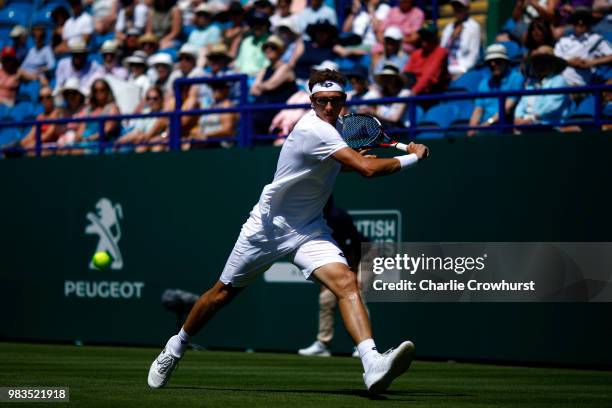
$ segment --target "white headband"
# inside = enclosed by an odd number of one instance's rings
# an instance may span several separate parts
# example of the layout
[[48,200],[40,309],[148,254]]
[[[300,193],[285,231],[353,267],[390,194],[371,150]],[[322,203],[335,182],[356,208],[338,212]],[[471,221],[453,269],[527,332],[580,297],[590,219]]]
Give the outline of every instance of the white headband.
[[340,92],[344,93],[345,92],[343,88],[339,83],[332,81],[324,81],[326,82],[322,82],[314,84],[311,90],[311,95],[313,95],[318,92]]

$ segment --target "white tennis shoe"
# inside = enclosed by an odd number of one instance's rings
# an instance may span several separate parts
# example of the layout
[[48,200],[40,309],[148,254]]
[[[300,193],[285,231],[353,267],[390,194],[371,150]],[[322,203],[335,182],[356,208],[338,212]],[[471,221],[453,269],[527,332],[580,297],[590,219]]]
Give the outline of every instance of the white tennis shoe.
[[148,384],[150,388],[160,388],[166,385],[169,380],[172,373],[178,364],[180,358],[173,356],[164,348],[157,358],[152,362],[148,375]]
[[301,349],[297,350],[299,355],[308,356],[331,357],[331,353],[324,343],[317,340],[310,346],[306,348]]
[[379,394],[385,391],[389,386],[393,380],[405,372],[409,367],[412,361],[415,347],[413,343],[409,341],[403,341],[398,348],[389,350],[383,354],[379,355],[369,366],[363,376],[365,384],[369,392],[373,394]]

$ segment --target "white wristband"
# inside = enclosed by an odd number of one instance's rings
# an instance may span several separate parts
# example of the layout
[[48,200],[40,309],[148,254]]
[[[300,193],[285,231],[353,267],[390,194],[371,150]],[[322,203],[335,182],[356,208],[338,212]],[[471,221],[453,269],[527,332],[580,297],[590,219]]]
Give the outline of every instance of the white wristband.
[[418,162],[418,158],[416,154],[412,153],[413,154],[409,154],[400,156],[395,156],[394,158],[398,160],[402,169],[412,166]]

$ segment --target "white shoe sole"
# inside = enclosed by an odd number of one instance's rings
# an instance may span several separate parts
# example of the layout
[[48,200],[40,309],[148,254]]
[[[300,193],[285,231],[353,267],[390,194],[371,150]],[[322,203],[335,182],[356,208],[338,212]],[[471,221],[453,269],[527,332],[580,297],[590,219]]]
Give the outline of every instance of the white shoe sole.
[[330,357],[331,355],[331,353],[330,352],[326,352],[313,354],[308,353],[300,351],[298,351],[298,354],[302,356],[321,357]]
[[[379,394],[385,391],[389,386],[393,380],[405,372],[411,365],[415,348],[413,343],[409,341],[405,341],[394,351],[396,354],[388,371],[383,374],[380,378],[371,384],[368,390],[371,394]],[[364,378],[365,380],[365,373]]]

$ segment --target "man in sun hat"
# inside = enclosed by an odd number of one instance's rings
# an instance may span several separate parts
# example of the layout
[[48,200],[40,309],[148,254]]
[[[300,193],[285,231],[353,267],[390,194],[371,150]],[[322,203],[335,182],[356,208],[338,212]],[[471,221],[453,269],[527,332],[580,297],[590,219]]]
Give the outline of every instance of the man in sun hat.
[[[516,108],[514,121],[516,125],[548,124],[559,121],[569,113],[570,103],[570,96],[566,94],[544,94],[532,96],[522,96]],[[564,88],[568,86],[567,82],[562,74],[567,66],[566,61],[555,55],[552,47],[544,45],[533,51],[527,62],[530,79],[525,89],[549,89]]]
[[142,99],[151,85],[151,81],[147,75],[147,63],[148,57],[144,51],[136,51],[132,56],[128,57],[124,60],[124,65],[127,66],[129,71],[128,82],[138,87],[140,99]]
[[[506,48],[503,44],[493,44],[486,48],[485,59],[485,63],[490,70],[491,76],[483,78],[478,87],[478,92],[509,91],[524,89],[524,79],[520,72],[511,68],[509,59]],[[499,117],[499,102],[497,98],[477,98],[469,123],[471,127],[479,125],[489,126],[497,122]],[[509,97],[505,99],[505,106],[506,118],[510,116],[517,102],[517,97]],[[470,130],[467,134],[471,136],[476,134],[477,130]]]
[[178,53],[178,62],[176,67],[170,76],[169,81],[170,86],[169,88],[170,92],[173,92],[173,85],[175,80],[179,78],[195,78],[204,76],[204,70],[196,65],[200,52],[198,48],[190,44],[186,43],[181,46]]
[[390,26],[385,29],[383,36],[383,53],[381,58],[379,58],[373,71],[376,72],[381,71],[384,65],[389,64],[393,64],[401,68],[404,68],[410,57],[403,50],[402,45],[403,35],[399,27],[395,26]]
[[20,25],[15,25],[9,34],[9,35],[13,42],[13,46],[15,50],[17,59],[20,65],[26,57],[29,47],[27,45],[27,40],[28,32],[26,28]]
[[[410,90],[406,88],[407,84],[406,78],[402,73],[399,67],[392,64],[386,64],[381,71],[375,73],[374,78],[380,92],[380,97],[407,97],[411,95]],[[378,118],[384,125],[392,127],[406,127],[410,126],[408,114],[407,105],[408,104],[401,102],[386,104],[379,104],[374,106],[370,106],[366,109]]]
[[105,40],[100,49],[100,53],[103,59],[103,65],[104,75],[110,75],[122,80],[126,80],[128,76],[128,72],[126,68],[120,65],[118,61],[118,55],[119,47],[118,43],[114,40]]
[[159,86],[166,93],[169,91],[170,83],[169,79],[171,74],[174,63],[171,56],[163,51],[150,56],[148,60],[149,70],[147,74],[153,85]]
[[68,41],[68,46],[70,50],[70,57],[65,57],[59,61],[55,72],[56,82],[56,88],[63,86],[68,78],[76,77],[80,80],[81,84],[84,88],[89,88],[95,79],[103,75],[103,68],[95,61],[88,61],[89,50],[84,40],[78,36]]

